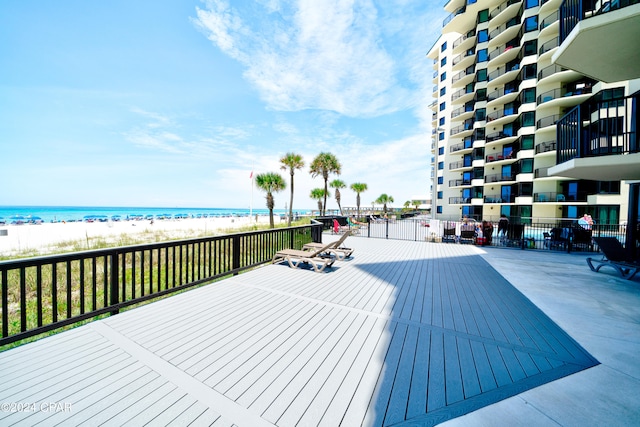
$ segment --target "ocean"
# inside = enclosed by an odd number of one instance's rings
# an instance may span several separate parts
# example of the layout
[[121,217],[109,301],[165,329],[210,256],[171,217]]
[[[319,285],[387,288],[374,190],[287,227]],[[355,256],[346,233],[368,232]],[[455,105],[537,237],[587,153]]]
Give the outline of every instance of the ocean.
[[[18,221],[67,222],[75,222],[89,220],[92,216],[94,220],[119,220],[177,218],[217,217],[240,216],[246,216],[250,214],[250,209],[202,208],[175,208],[153,207],[99,207],[77,206],[0,206],[0,222],[4,221],[8,224]],[[252,209],[251,214],[256,215],[268,215],[268,209]],[[289,210],[281,209],[274,209],[274,215],[285,215]],[[294,215],[307,215],[308,211],[294,210]]]

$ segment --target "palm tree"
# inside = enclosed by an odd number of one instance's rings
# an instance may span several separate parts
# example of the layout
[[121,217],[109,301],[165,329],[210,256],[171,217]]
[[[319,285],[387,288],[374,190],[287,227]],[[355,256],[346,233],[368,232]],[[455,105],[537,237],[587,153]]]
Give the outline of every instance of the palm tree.
[[286,183],[281,175],[275,172],[268,172],[270,173],[258,174],[256,177],[256,186],[267,193],[266,198],[268,210],[269,208],[270,222],[270,228],[274,228],[273,210],[275,205],[272,193],[281,191],[286,188]]
[[368,189],[367,184],[363,183],[352,183],[350,187],[352,191],[356,192],[357,196],[356,200],[357,208],[357,212],[358,220],[360,217],[360,203],[361,201],[360,194]]
[[311,191],[310,196],[312,199],[317,200],[319,211],[322,216],[322,201],[324,197],[325,199],[326,191],[322,188],[316,188]]
[[346,184],[341,180],[337,179],[335,179],[328,185],[333,188],[335,189],[335,198],[337,202],[340,211],[340,215],[342,215],[341,200],[341,195],[339,190],[345,188],[346,188]]
[[324,192],[325,190],[323,207],[321,210],[321,215],[324,216],[326,209],[326,200],[329,193],[328,188],[328,182],[329,174],[334,173],[340,176],[341,172],[341,165],[335,156],[331,153],[321,152],[313,160],[310,166],[310,172],[313,178],[319,175],[322,175],[324,182]]
[[412,200],[412,203],[415,207],[416,211],[418,210],[420,205],[421,205],[421,201],[419,200]]
[[383,211],[386,215],[387,211],[387,204],[393,203],[394,201],[393,197],[384,193],[383,192],[377,200],[376,198],[376,203],[379,204],[383,205]]
[[291,226],[293,200],[294,194],[294,173],[296,169],[302,169],[304,166],[304,162],[301,155],[291,152],[285,154],[280,160],[282,170],[289,170],[290,176],[290,201],[289,205],[288,226]]
[[405,201],[404,205],[402,206],[404,206],[404,210],[408,210],[409,208],[410,205],[411,207],[411,202],[409,201]]

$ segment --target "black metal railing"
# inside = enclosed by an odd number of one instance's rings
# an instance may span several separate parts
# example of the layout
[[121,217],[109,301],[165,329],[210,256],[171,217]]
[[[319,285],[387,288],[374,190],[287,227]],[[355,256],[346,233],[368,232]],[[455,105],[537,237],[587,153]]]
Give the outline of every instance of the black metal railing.
[[561,43],[565,40],[578,23],[582,20],[623,8],[639,3],[639,0],[612,0],[608,1],[590,0],[564,0],[560,7],[560,33],[559,35]]
[[321,241],[322,223],[310,225],[175,241],[89,251],[0,262],[1,311],[0,316],[0,346],[24,339],[106,314],[117,314],[121,309],[230,275],[234,275],[270,261],[277,250],[288,248],[298,248],[311,241]]
[[[558,120],[556,134],[558,143],[556,157],[557,165],[575,158],[580,158],[620,154],[627,154],[640,152],[640,139],[637,131],[638,117],[638,103],[640,95],[634,95],[623,98],[605,99],[588,101],[575,107]],[[591,98],[602,97],[602,93]]]
[[[462,226],[469,227],[476,230],[473,240],[469,241],[482,246],[507,247],[522,249],[548,250],[569,252],[576,251],[597,252],[598,248],[593,239],[595,237],[616,237],[624,246],[626,239],[626,225],[620,224],[596,224],[584,227],[578,224],[578,220],[559,219],[555,221],[543,222],[536,222],[530,218],[512,218],[510,223],[503,227],[499,225],[498,219],[481,222],[479,217],[476,221],[436,221],[415,218],[400,220],[376,220],[370,222],[366,233],[361,233],[362,237],[435,242],[462,243],[460,237]],[[453,234],[443,232],[445,228],[451,230]]]

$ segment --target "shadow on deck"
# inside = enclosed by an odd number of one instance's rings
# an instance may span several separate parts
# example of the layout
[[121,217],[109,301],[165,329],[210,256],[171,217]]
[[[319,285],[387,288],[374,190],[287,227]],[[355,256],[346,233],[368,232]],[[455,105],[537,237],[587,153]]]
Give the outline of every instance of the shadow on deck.
[[36,410],[43,401],[69,404],[70,411],[0,411],[0,425],[104,423],[112,425],[193,425],[245,426],[342,425],[347,426],[434,425],[599,363],[488,264],[473,246],[349,238],[348,244],[356,249],[353,259],[335,263],[331,272],[321,274],[279,265],[268,266],[48,338],[0,354],[0,402],[34,403]]

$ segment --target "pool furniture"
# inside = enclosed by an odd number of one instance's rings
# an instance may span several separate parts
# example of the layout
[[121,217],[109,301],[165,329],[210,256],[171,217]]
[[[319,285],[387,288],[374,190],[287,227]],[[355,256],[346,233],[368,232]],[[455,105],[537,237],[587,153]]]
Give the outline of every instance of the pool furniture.
[[604,255],[602,259],[598,260],[591,258],[586,259],[591,271],[598,272],[602,266],[608,266],[617,270],[623,278],[631,280],[637,274],[640,269],[640,260],[636,259],[628,259],[624,248],[617,238],[613,237],[597,237],[593,238]]

